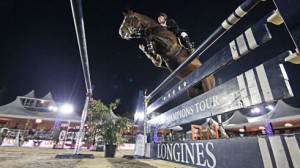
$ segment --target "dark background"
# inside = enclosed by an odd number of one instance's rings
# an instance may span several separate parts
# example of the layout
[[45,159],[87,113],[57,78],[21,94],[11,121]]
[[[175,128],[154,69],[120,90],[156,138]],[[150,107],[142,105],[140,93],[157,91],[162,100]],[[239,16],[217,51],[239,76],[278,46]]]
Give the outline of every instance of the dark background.
[[[24,95],[34,89],[37,97],[42,97],[51,92],[54,100],[62,103],[66,102],[74,104],[76,112],[81,113],[86,91],[70,3],[68,0],[0,0],[0,105],[4,105],[12,101],[18,96]],[[117,114],[128,114],[132,116],[135,110],[138,96],[138,91],[147,89],[148,93],[155,89],[169,74],[168,70],[156,68],[137,47],[141,39],[126,41],[119,36],[118,31],[123,19],[122,12],[127,4],[133,10],[154,18],[160,12],[165,12],[170,17],[175,19],[181,28],[187,29],[191,40],[198,46],[244,1],[240,0],[232,1],[212,0],[206,1],[188,0],[182,1],[176,0],[154,0],[150,1],[138,0],[105,0],[101,1],[91,0],[83,0],[83,7],[85,28],[90,67],[92,85],[94,85],[93,97],[107,103],[113,102],[116,98],[120,98],[122,103],[116,110]],[[261,48],[233,64],[216,75],[217,82],[221,84],[260,63],[287,50],[294,50],[294,46],[287,37],[288,35],[283,26],[275,26],[271,25],[270,30],[274,39]],[[272,1],[261,2],[261,3],[233,28],[224,35],[222,40],[206,51],[200,58],[204,61],[235,38],[253,23],[273,9]],[[299,66],[287,63],[286,67],[295,97],[286,100],[290,105],[299,106]],[[186,95],[182,95],[180,99],[186,99]]]

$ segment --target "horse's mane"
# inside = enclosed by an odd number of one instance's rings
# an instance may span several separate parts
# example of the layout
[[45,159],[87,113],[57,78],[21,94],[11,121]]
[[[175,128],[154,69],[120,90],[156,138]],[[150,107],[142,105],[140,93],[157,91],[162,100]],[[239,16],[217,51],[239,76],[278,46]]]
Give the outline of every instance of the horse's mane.
[[158,22],[151,18],[145,15],[141,14],[137,12],[135,12],[131,11],[133,12],[135,16],[143,18],[146,22],[144,23],[147,24],[149,27],[153,27],[160,26]]

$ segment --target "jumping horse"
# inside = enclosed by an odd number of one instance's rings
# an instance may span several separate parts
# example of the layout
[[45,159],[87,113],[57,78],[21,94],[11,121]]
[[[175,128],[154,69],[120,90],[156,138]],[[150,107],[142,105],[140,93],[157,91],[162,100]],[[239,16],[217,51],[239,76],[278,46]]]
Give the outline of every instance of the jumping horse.
[[[119,29],[119,35],[124,39],[129,40],[133,38],[142,37],[141,34],[143,34],[145,39],[151,41],[157,53],[158,54],[150,54],[145,52],[146,56],[153,62],[155,66],[159,67],[163,67],[168,69],[172,72],[182,63],[187,59],[190,54],[186,48],[182,47],[175,34],[158,24],[156,21],[149,17],[133,11],[129,10],[127,13],[123,12],[124,19]],[[191,98],[195,97],[215,87],[215,79],[212,74],[204,79],[199,83],[188,89],[188,96]],[[193,71],[201,66],[202,64],[198,58],[195,58],[192,62],[185,67],[182,71],[178,73],[176,77],[182,80],[184,78]],[[144,49],[140,47],[142,50]]]

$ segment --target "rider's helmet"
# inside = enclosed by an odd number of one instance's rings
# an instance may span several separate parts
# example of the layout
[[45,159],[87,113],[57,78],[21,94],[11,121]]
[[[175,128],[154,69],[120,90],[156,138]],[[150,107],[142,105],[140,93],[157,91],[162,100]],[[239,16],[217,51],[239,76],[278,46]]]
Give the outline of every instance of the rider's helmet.
[[157,18],[158,23],[165,27],[166,27],[167,16],[166,13],[161,12],[161,14],[160,12]]
[[165,16],[163,17],[167,18],[167,14],[163,12],[161,12],[161,14],[160,12],[158,16]]

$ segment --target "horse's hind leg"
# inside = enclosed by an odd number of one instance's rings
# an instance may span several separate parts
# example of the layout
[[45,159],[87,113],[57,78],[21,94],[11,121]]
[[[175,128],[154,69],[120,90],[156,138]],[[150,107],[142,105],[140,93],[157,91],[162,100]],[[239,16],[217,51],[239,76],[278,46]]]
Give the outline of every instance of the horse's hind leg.
[[204,79],[200,82],[195,85],[187,90],[189,98],[193,98],[201,94],[214,88],[215,86],[215,79],[213,75],[212,75],[208,76],[208,77]]
[[215,88],[216,83],[215,85],[215,79],[213,75],[211,75],[202,80],[202,86],[203,92],[209,91],[210,90],[214,88]]
[[203,93],[204,92],[202,88],[202,82],[198,83],[195,85],[191,87],[187,90],[188,96],[190,99],[191,99]]

